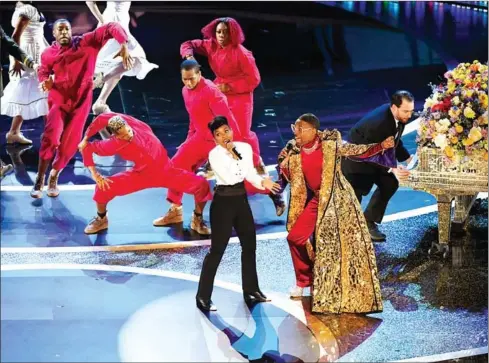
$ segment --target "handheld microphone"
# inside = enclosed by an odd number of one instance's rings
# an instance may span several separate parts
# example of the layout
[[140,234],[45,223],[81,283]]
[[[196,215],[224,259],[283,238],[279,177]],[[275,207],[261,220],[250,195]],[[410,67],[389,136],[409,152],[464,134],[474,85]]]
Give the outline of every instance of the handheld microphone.
[[[231,151],[237,156],[239,160],[242,160],[242,156],[241,155],[236,149],[236,147],[233,147]],[[230,143],[230,141],[228,141],[227,143],[226,141],[226,145]]]

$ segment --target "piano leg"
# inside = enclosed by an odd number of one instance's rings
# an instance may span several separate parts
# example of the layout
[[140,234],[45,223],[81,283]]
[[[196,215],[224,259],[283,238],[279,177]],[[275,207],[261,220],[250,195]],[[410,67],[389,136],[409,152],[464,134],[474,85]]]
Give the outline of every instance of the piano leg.
[[438,213],[438,227],[439,231],[438,236],[438,242],[432,242],[432,245],[428,252],[430,254],[441,252],[444,258],[448,257],[451,224],[452,201],[454,197],[450,195],[437,195]]

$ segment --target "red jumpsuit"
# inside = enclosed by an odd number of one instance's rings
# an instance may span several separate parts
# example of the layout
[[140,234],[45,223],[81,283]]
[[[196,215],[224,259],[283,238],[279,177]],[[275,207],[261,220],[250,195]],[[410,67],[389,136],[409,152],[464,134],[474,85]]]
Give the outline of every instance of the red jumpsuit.
[[[307,187],[313,193],[313,197],[309,201],[289,232],[287,239],[291,253],[294,268],[296,276],[296,284],[300,287],[306,287],[311,286],[313,279],[313,266],[307,252],[306,243],[314,233],[318,215],[318,207],[320,190],[322,177],[323,154],[320,142],[317,148],[314,152],[308,154],[301,150],[301,164],[304,177]],[[360,159],[366,159],[382,150],[381,143],[369,149],[365,154],[355,156]],[[312,147],[314,141],[304,146],[308,148]],[[288,176],[287,169],[280,170]]]
[[134,134],[131,141],[121,140],[113,136],[108,139],[89,143],[82,152],[85,167],[94,166],[93,153],[102,156],[111,156],[117,154],[124,159],[134,162],[134,167],[130,170],[118,173],[108,178],[112,181],[109,189],[103,190],[96,187],[93,199],[96,203],[106,204],[115,197],[125,195],[148,188],[172,188],[178,191],[194,195],[197,202],[204,202],[212,199],[208,182],[204,178],[181,169],[175,168],[168,156],[165,148],[147,124],[130,116],[113,113],[106,113],[99,116],[91,123],[86,132],[86,137],[90,138],[107,125],[110,118],[117,115],[121,116],[132,129]]
[[[223,48],[219,46],[215,38],[215,31],[216,21],[215,20],[203,29],[209,28],[209,32],[203,32],[207,39],[201,40],[192,40],[184,42],[181,46],[180,51],[182,57],[189,55],[193,55],[194,51],[207,57],[211,68],[217,77],[214,82],[217,84],[226,84],[230,87],[230,91],[225,93],[230,108],[236,119],[243,141],[251,145],[254,153],[253,160],[255,166],[259,164],[260,158],[260,154],[259,141],[256,133],[251,131],[253,108],[253,91],[259,84],[261,80],[260,75],[254,58],[251,52],[240,44],[245,40],[240,28],[237,24],[237,30],[231,29],[230,33],[231,39],[231,44]],[[226,23],[233,29],[233,21]]]
[[73,37],[71,46],[62,46],[57,42],[44,50],[41,56],[41,62],[38,72],[38,78],[41,83],[54,73],[54,87],[49,91],[48,98],[49,111],[46,118],[45,129],[41,140],[40,159],[50,160],[56,154],[52,167],[57,170],[63,169],[75,154],[82,137],[84,125],[89,113],[92,101],[92,81],[98,52],[107,41],[113,38],[122,44],[128,40],[127,35],[123,28],[118,23],[109,23],[79,37]]

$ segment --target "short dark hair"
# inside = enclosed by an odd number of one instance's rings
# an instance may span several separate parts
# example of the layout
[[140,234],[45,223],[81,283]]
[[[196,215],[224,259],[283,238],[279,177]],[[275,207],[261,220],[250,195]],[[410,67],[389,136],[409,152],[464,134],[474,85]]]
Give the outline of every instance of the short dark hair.
[[212,134],[214,135],[214,131],[221,127],[225,125],[229,126],[229,124],[227,118],[223,116],[216,116],[213,120],[208,123],[208,127]]
[[319,119],[313,114],[311,113],[307,113],[302,115],[297,119],[300,120],[301,120],[309,124],[315,128],[315,129],[319,129],[320,127],[320,123]]
[[398,107],[400,107],[404,99],[408,102],[414,102],[414,97],[409,91],[405,90],[399,90],[392,94],[390,102],[391,106],[395,105]]
[[195,70],[196,72],[200,72],[201,66],[196,60],[191,59],[187,59],[182,62],[180,66],[180,70],[184,70],[188,71],[191,70]]
[[58,23],[68,23],[70,26],[71,28],[71,24],[69,20],[63,18],[61,19],[57,19],[53,24],[53,28],[55,28]]

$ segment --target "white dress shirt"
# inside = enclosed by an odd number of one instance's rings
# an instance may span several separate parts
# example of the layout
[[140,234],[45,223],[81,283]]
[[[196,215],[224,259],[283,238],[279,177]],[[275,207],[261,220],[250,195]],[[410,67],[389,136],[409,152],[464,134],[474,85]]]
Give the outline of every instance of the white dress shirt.
[[245,179],[257,188],[262,190],[266,189],[261,184],[263,179],[258,175],[253,164],[253,154],[251,146],[249,144],[242,142],[234,142],[234,145],[237,151],[241,154],[242,160],[238,160],[234,159],[232,154],[225,148],[219,145],[212,149],[209,154],[209,163],[216,177],[216,181],[217,185],[233,185],[244,181]]

